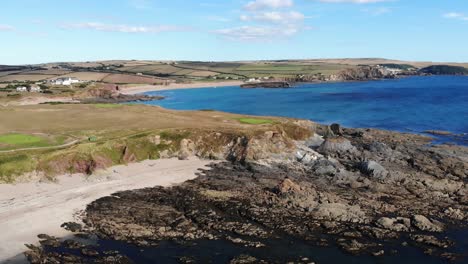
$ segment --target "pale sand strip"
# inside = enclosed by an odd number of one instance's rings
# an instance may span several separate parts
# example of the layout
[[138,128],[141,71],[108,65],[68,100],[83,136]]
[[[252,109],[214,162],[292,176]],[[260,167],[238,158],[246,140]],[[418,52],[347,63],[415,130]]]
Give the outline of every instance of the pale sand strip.
[[228,86],[239,86],[245,82],[239,81],[227,81],[225,82],[211,82],[189,83],[181,84],[159,85],[149,85],[130,87],[123,87],[121,93],[126,94],[136,94],[145,92],[156,91],[173,90],[182,89],[205,88],[216,88]]
[[87,178],[82,175],[60,176],[58,183],[23,183],[14,185],[8,184],[0,185],[0,230],[1,234],[0,249],[0,263],[22,263],[26,261],[22,254],[26,249],[25,244],[38,244],[37,235],[42,233],[58,237],[64,237],[71,234],[60,227],[61,223],[72,221],[80,221],[79,214],[90,202],[118,191],[158,186],[168,186],[196,178],[195,174],[199,168],[205,168],[210,162],[197,159],[193,159],[186,161],[180,161],[176,159],[146,161],[126,166],[116,166]]

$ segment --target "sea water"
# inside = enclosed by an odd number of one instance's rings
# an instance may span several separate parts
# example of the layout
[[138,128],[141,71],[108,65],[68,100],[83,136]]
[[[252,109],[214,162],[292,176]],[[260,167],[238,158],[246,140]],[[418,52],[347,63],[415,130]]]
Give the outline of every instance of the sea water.
[[468,76],[425,76],[386,80],[359,82],[327,83],[315,83],[297,84],[293,88],[283,89],[243,89],[238,86],[221,87],[216,89],[206,88],[174,90],[151,92],[146,94],[167,96],[165,100],[145,102],[147,104],[158,105],[169,109],[186,110],[194,110],[209,109],[241,114],[271,116],[280,116],[307,119],[325,124],[338,123],[346,127],[363,128],[377,128],[405,132],[422,133],[428,130],[438,130],[452,132],[455,136],[436,138],[440,142],[449,142],[468,146]]

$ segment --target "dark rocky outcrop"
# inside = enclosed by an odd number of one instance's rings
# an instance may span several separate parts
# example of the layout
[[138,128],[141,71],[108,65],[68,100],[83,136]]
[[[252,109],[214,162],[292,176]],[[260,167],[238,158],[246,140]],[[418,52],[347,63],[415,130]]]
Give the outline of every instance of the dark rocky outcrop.
[[442,65],[432,65],[418,70],[418,73],[428,75],[468,75],[468,69],[464,67],[460,66]]
[[137,102],[154,101],[158,100],[162,100],[165,98],[161,96],[152,96],[140,94],[136,95],[116,94],[118,95],[106,95],[98,97],[80,99],[78,100],[82,103],[88,104],[107,103],[118,103]]

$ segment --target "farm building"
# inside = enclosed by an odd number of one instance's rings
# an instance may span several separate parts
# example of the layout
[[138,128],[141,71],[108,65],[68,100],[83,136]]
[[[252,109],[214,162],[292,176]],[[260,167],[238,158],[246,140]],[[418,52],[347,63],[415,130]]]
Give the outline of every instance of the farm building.
[[17,87],[16,90],[18,92],[27,92],[28,90],[28,88],[24,86],[19,86],[21,87]]
[[34,86],[28,87],[24,86],[20,86],[16,88],[16,91],[19,92],[40,92],[42,91],[40,87],[38,86]]
[[73,84],[76,83],[81,83],[79,82],[81,81],[74,77],[67,77],[63,78],[59,78],[51,80],[51,84],[56,85],[64,85],[68,86]]
[[42,91],[40,87],[38,86],[31,86],[30,88],[30,92],[41,92]]

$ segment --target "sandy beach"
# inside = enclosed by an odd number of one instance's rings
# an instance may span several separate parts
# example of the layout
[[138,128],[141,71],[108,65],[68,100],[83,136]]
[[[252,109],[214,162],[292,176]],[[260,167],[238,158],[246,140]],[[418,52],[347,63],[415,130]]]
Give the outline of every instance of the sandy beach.
[[121,93],[126,94],[136,94],[145,92],[156,91],[173,90],[182,89],[205,88],[216,88],[228,86],[238,86],[244,83],[243,81],[228,81],[224,82],[210,82],[188,83],[182,83],[180,84],[176,83],[168,85],[163,86],[159,85],[149,85],[130,87],[123,87]]
[[58,237],[65,237],[71,234],[59,226],[63,223],[71,221],[80,222],[80,214],[90,202],[118,191],[158,186],[168,186],[196,178],[196,173],[199,168],[205,168],[210,162],[197,159],[193,159],[186,161],[180,161],[176,159],[159,160],[146,161],[139,163],[112,167],[88,177],[81,175],[65,175],[58,177],[57,183],[42,183],[38,182],[0,185],[0,228],[2,235],[2,241],[0,241],[0,263],[23,263],[27,261],[21,253],[28,249],[23,244],[34,244],[38,242],[37,235],[43,233]]

